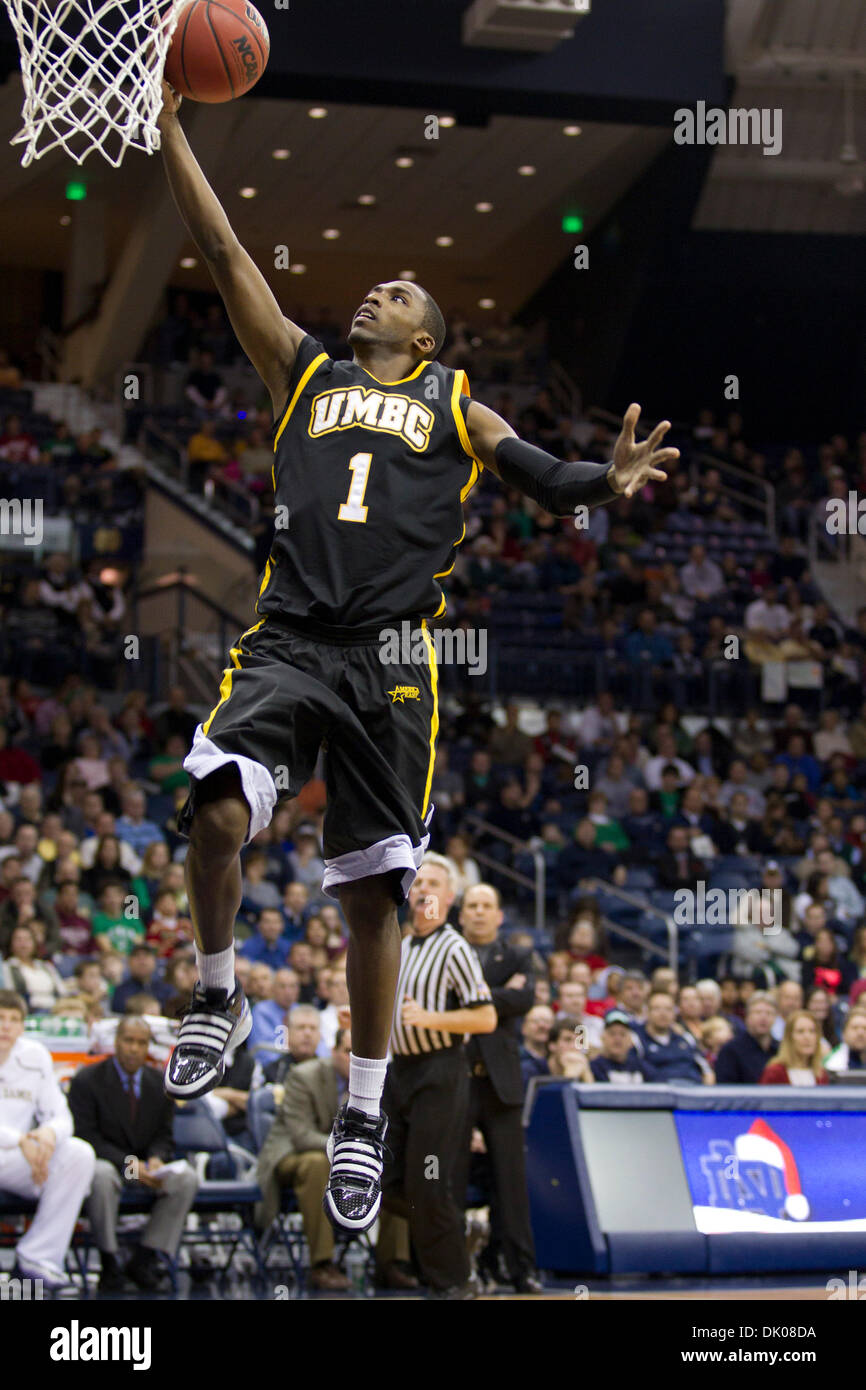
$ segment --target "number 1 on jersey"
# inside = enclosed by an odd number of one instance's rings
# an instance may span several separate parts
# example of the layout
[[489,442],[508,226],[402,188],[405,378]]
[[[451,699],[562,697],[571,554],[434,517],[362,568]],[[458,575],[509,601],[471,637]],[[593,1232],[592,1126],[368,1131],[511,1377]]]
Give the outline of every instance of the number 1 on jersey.
[[353,474],[347,500],[339,506],[338,519],[353,522],[366,522],[368,507],[363,502],[372,460],[372,452],[358,452],[348,462]]

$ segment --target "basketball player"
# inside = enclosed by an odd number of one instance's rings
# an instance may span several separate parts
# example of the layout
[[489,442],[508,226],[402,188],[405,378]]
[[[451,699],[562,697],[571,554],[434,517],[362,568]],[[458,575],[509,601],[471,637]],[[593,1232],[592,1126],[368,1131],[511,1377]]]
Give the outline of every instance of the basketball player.
[[[333,361],[316,340],[283,315],[266,281],[237,239],[187,142],[177,117],[180,98],[164,83],[160,128],[165,169],[178,210],[210,271],[241,345],[272,396],[276,522],[272,547],[261,580],[254,622],[232,648],[216,706],[199,727],[185,763],[192,787],[177,824],[189,838],[186,874],[200,978],[166,1073],[166,1090],[182,1100],[199,1096],[221,1083],[225,1054],[248,1035],[251,1013],[233,970],[233,926],[241,898],[240,849],[270,821],[278,799],[296,796],[311,777],[322,744],[327,751],[323,890],[340,903],[349,928],[348,974],[352,1027],[349,1091],[328,1142],[331,1170],[324,1205],[333,1223],[356,1232],[369,1227],[379,1211],[386,1117],[379,1114],[402,946],[397,916],[429,843],[430,795],[438,721],[436,667],[426,621],[446,610],[440,582],[450,571],[464,531],[462,503],[484,468],[560,517],[635,493],[679,453],[659,446],[669,423],[660,424],[644,443],[634,442],[640,406],[630,406],[610,465],[562,462],[519,439],[503,419],[469,397],[466,375],[436,363],[446,333],[442,313],[420,285],[398,280],[374,285],[363,297],[348,334],[353,361]],[[411,652],[386,652],[380,633],[410,621]]]

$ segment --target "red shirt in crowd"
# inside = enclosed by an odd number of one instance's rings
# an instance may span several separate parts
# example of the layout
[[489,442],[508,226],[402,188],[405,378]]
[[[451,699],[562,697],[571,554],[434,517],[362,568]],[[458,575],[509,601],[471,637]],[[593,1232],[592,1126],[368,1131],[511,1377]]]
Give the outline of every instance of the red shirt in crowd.
[[37,463],[39,458],[39,451],[32,436],[23,431],[19,431],[11,435],[5,432],[0,437],[0,457],[15,465],[27,462],[33,464]]
[[32,756],[22,749],[15,747],[7,747],[0,750],[0,780],[8,782],[25,784],[41,781],[42,773],[40,766]]
[[[764,1070],[760,1079],[760,1084],[771,1085],[787,1085],[791,1084],[787,1068],[782,1063],[770,1063]],[[826,1072],[821,1068],[816,1077],[816,1084],[821,1085],[829,1084],[829,1078]]]
[[91,923],[87,918],[76,912],[67,913],[57,910],[57,916],[63,952],[81,956],[93,954],[97,949],[92,933]]

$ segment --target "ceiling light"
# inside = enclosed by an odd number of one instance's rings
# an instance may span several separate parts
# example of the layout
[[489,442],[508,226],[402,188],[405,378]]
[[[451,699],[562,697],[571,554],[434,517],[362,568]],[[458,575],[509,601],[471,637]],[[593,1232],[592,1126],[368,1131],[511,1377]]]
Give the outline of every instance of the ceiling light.
[[496,307],[496,302],[494,299],[485,297],[478,301],[478,306],[483,309],[492,309]]
[[326,108],[317,106],[309,109],[308,114],[311,118],[318,119],[326,117],[328,113]]
[[373,206],[376,202],[376,197],[372,194],[361,194],[358,199],[358,203],[365,206]]
[[71,219],[70,215],[66,214],[59,219],[60,225],[65,226],[69,225],[71,223]]
[[517,172],[523,176],[533,176],[536,172],[536,168],[532,165],[527,164],[519,166]]
[[289,266],[290,273],[297,274],[301,274],[306,273],[307,268],[305,264],[301,263],[294,263]]
[[258,188],[247,186],[239,189],[240,196],[246,199],[250,199],[258,195]]
[[180,263],[181,268],[188,269],[194,268],[198,264],[196,258],[189,256],[181,258]]
[[340,236],[340,231],[335,228],[328,228],[323,230],[322,234],[323,238],[331,240],[336,239]]
[[442,247],[448,247],[453,245],[453,237],[445,235],[447,236],[440,236],[436,238],[436,245]]
[[566,125],[563,129],[563,133],[567,136],[579,136],[582,132],[582,128],[578,125]]
[[413,270],[401,270],[398,277],[400,280],[413,281],[416,279],[416,272]]
[[408,168],[413,166],[414,162],[413,158],[409,156],[400,156],[395,161],[396,166],[400,168]]
[[492,211],[494,206],[491,202],[484,201],[476,203],[475,210],[480,213],[487,213]]
[[276,160],[287,160],[290,156],[290,150],[283,148],[272,150],[272,157]]
[[439,118],[439,125],[443,128],[453,128],[456,124],[456,118],[452,115],[446,115]]

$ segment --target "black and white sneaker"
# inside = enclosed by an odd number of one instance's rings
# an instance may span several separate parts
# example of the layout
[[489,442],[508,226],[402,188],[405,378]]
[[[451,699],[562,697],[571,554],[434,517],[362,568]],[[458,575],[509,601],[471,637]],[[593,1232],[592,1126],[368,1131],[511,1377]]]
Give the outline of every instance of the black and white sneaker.
[[388,1125],[387,1116],[373,1117],[345,1103],[338,1112],[326,1146],[331,1168],[323,1202],[325,1212],[334,1227],[358,1233],[367,1230],[377,1218],[381,1203],[381,1187],[385,1148],[384,1140]]
[[250,1009],[242,988],[236,983],[232,994],[225,989],[194,987],[191,1003],[184,1013],[175,1046],[165,1071],[164,1086],[168,1095],[184,1100],[192,1100],[205,1094],[220,1084],[224,1076],[226,1052],[237,1048],[249,1034],[252,1020]]

